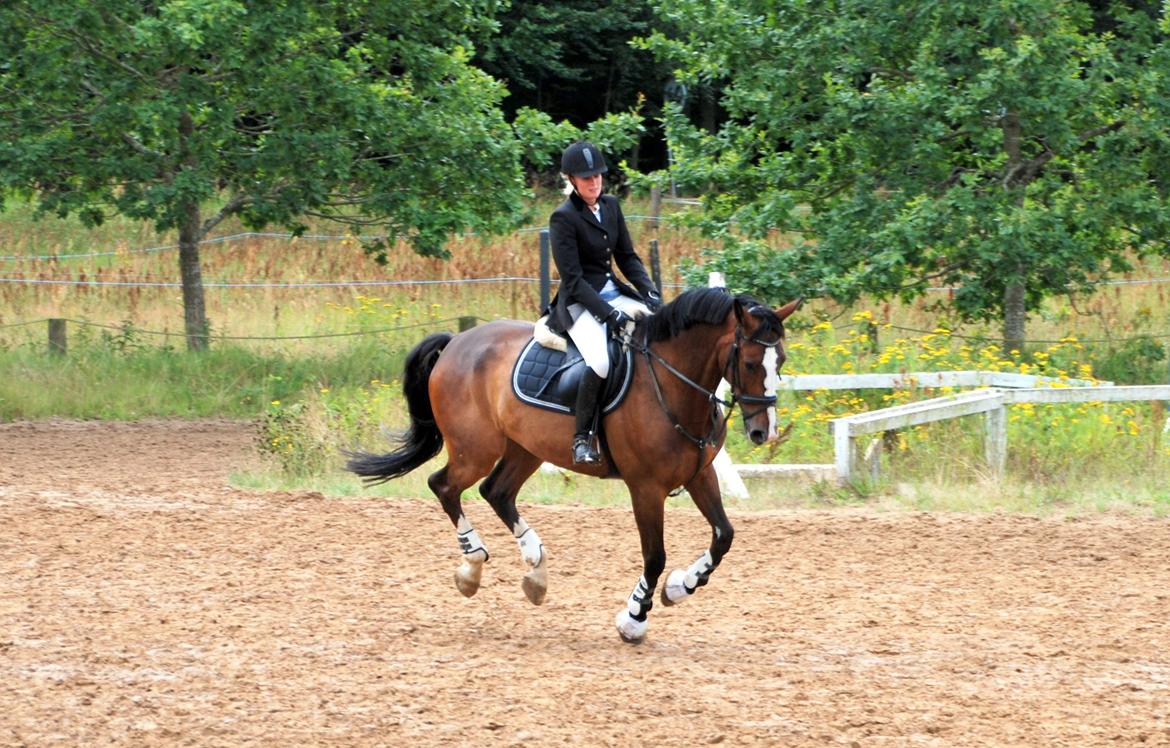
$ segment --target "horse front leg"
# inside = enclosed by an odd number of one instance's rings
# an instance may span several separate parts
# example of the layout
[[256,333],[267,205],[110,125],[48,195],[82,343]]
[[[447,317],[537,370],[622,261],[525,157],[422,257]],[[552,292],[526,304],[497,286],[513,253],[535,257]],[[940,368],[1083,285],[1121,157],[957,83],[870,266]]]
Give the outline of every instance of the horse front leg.
[[712,538],[709,548],[693,563],[686,569],[675,569],[671,571],[662,589],[661,598],[664,605],[673,605],[693,595],[698,588],[707,584],[710,576],[730,548],[734,535],[734,530],[727,517],[723,506],[716,472],[710,464],[694,478],[686,487],[694,502],[712,528]]
[[625,607],[618,612],[615,622],[620,638],[629,643],[639,643],[644,640],[648,626],[647,615],[652,607],[654,591],[664,567],[666,558],[663,534],[665,492],[649,489],[636,490],[631,487],[631,493],[635,518],[639,533],[643,558],[643,573],[627,600]]

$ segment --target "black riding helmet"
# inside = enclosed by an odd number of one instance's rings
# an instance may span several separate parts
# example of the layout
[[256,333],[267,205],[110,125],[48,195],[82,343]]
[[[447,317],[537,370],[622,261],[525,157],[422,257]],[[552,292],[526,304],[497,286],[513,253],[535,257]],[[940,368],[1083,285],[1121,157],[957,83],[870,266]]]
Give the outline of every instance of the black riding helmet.
[[561,162],[561,172],[567,175],[581,177],[587,177],[608,172],[608,168],[604,158],[599,150],[593,144],[584,141],[571,144],[563,151]]

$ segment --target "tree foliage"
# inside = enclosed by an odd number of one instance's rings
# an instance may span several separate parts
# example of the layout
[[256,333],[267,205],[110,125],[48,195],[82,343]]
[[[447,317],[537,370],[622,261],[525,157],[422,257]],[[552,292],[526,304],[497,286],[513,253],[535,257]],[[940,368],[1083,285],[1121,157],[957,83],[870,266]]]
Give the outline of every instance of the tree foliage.
[[[1016,345],[1022,339],[1024,314],[1048,295],[1089,287],[1099,278],[1128,269],[1132,252],[1166,252],[1170,226],[1170,55],[1166,18],[1145,4],[1090,4],[1065,0],[959,0],[952,2],[761,0],[663,0],[658,9],[685,37],[653,36],[645,44],[678,63],[684,81],[726,81],[722,102],[730,118],[717,134],[704,133],[676,113],[666,117],[677,180],[705,192],[703,226],[726,250],[710,257],[708,269],[722,269],[738,285],[775,300],[820,292],[848,302],[865,293],[912,297],[931,285],[955,285],[957,310],[968,318],[1005,317],[1005,336]],[[788,245],[774,240],[776,230],[803,237]]]
[[394,239],[408,239],[421,254],[442,254],[446,238],[459,230],[498,230],[514,225],[524,190],[520,145],[499,108],[503,87],[472,65],[470,39],[493,29],[494,1],[438,2],[434,0],[289,0],[275,4],[232,0],[12,0],[0,6],[0,188],[30,190],[44,210],[97,223],[112,212],[152,221],[162,230],[178,228],[189,346],[205,346],[207,330],[198,267],[198,242],[226,217],[237,216],[250,228],[279,224],[301,231],[305,216],[321,216]]

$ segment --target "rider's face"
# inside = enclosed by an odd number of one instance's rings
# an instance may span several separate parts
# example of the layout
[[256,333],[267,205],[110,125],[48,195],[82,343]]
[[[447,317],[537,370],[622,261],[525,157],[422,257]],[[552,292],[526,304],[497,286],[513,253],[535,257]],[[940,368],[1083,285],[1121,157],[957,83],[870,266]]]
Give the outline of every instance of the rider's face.
[[577,192],[586,203],[590,205],[594,204],[600,196],[603,185],[603,178],[601,173],[590,176],[573,176],[570,178]]

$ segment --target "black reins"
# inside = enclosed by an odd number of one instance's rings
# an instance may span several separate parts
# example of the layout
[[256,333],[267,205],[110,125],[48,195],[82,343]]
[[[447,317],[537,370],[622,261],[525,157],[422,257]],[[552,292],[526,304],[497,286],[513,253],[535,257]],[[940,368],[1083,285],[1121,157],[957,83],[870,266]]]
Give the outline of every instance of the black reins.
[[[684,483],[668,495],[675,496],[698,475],[705,463],[704,453],[707,448],[721,442],[726,433],[727,424],[738,401],[745,422],[775,405],[778,396],[772,395],[757,396],[738,394],[742,388],[739,361],[741,343],[745,340],[771,349],[780,345],[782,338],[770,343],[754,338],[744,338],[742,325],[737,325],[735,339],[723,371],[723,378],[727,379],[727,370],[732,369],[730,400],[722,400],[715,391],[709,390],[691,379],[672,365],[651,349],[648,343],[639,344],[630,336],[626,343],[645,356],[659,405],[677,432],[697,447],[699,452],[696,470]],[[695,436],[683,426],[666,402],[658,376],[654,365],[656,361],[681,381],[707,397],[711,427],[706,436]],[[758,409],[748,412],[745,405],[760,405]],[[727,410],[721,415],[720,406]]]

